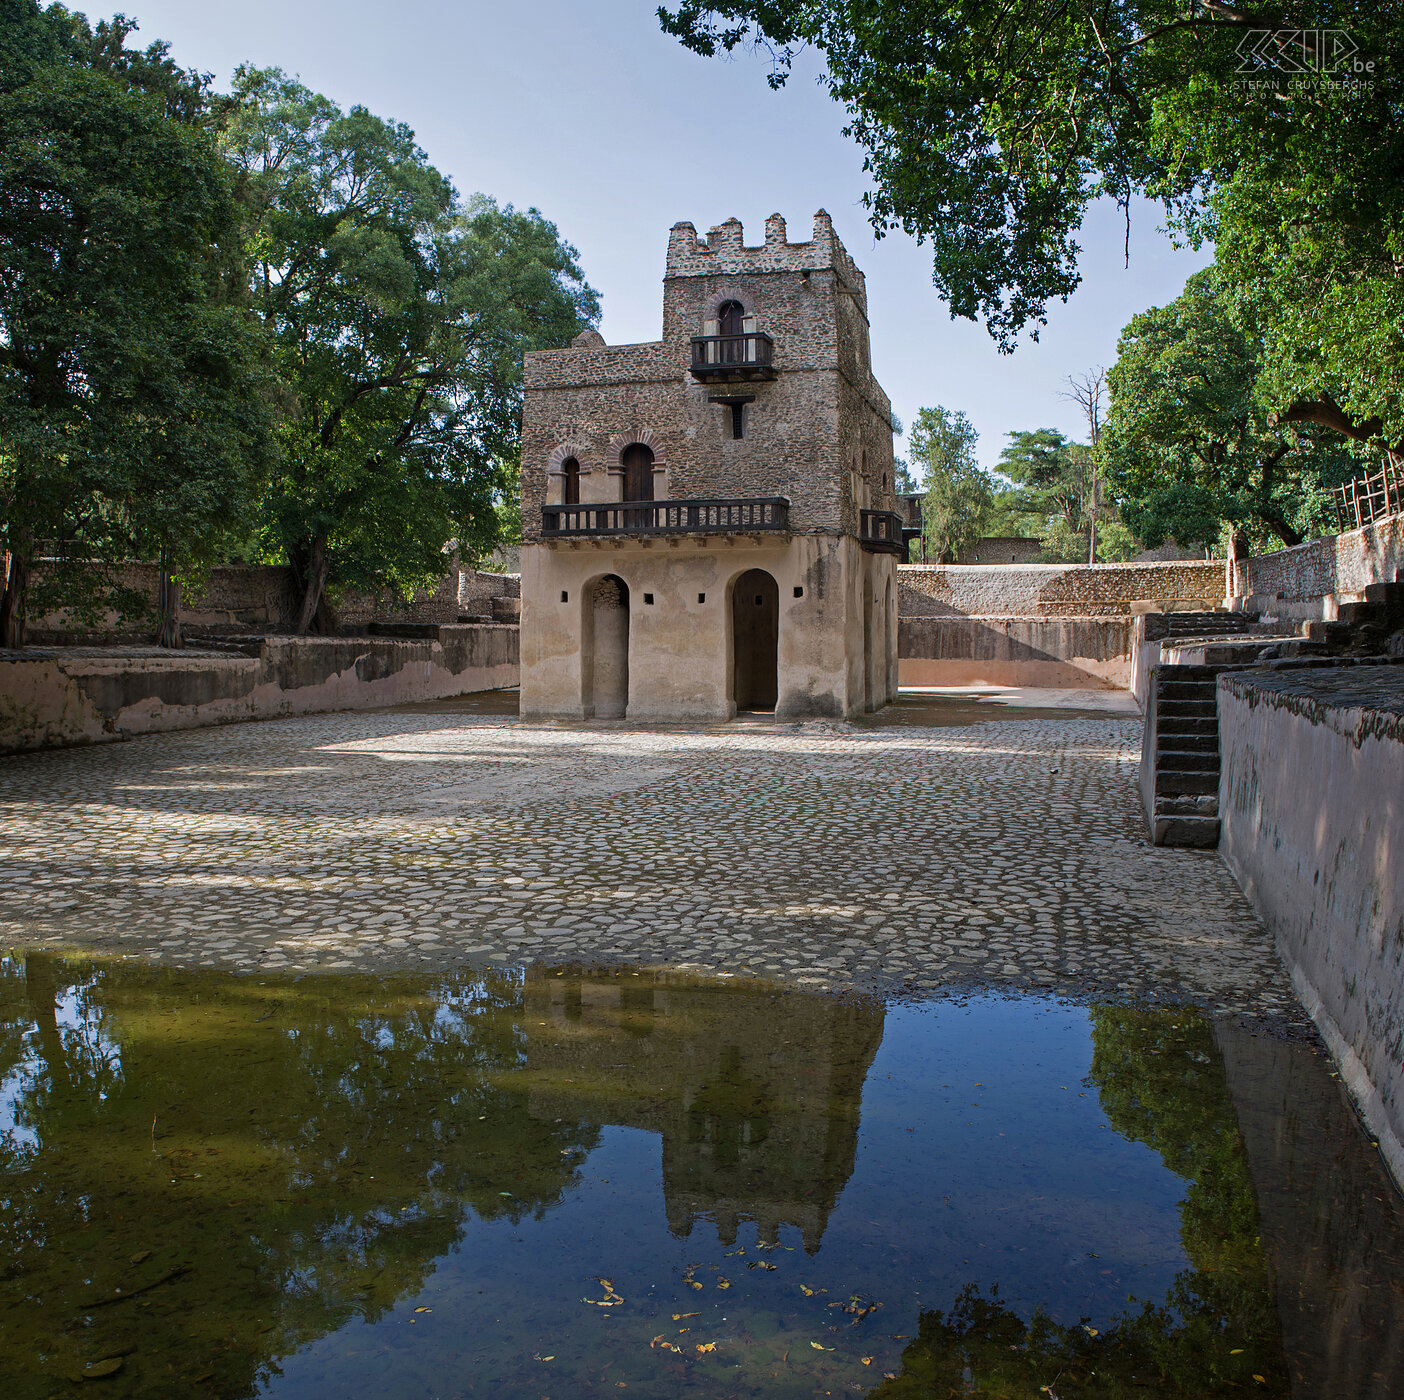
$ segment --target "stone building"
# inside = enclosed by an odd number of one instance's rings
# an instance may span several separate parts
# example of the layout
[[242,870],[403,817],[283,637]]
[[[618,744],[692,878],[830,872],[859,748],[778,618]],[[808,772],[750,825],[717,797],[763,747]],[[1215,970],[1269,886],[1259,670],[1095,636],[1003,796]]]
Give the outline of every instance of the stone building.
[[568,349],[527,354],[522,441],[522,716],[529,718],[725,719],[747,710],[773,710],[779,718],[844,717],[879,708],[896,694],[896,562],[900,546],[889,401],[871,374],[865,281],[820,210],[809,242],[790,243],[782,217],[770,216],[762,246],[746,247],[741,222],[729,219],[701,240],[690,222],[671,229],[664,280],[662,340],[614,347],[589,330]]

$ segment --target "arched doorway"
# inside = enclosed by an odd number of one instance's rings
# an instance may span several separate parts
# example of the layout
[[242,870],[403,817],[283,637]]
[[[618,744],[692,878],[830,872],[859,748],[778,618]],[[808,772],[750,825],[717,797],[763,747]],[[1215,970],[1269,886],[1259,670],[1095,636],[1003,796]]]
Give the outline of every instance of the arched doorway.
[[766,571],[753,569],[741,574],[734,583],[732,596],[733,672],[733,697],[738,711],[775,709],[778,696],[778,643],[779,595],[777,581]]
[[645,502],[653,500],[653,474],[654,454],[646,444],[634,443],[624,449],[621,460],[624,471],[623,500],[627,502]]
[[563,461],[561,467],[563,478],[563,504],[570,505],[577,505],[580,501],[580,463],[576,457],[570,456]]
[[616,575],[606,575],[589,586],[584,597],[585,621],[583,640],[583,711],[587,718],[621,718],[625,716],[628,700],[629,616],[629,591],[624,581]]
[[723,363],[737,363],[745,360],[744,329],[744,309],[740,302],[732,300],[722,303],[718,310],[718,332],[722,339],[719,346],[719,360]]

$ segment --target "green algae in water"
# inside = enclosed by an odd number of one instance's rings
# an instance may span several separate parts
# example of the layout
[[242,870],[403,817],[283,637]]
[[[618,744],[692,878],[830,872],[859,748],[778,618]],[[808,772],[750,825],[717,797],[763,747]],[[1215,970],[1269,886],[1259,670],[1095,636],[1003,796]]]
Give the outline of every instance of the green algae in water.
[[410,979],[240,978],[30,957],[0,965],[1,1368],[15,1400],[66,1394],[318,1397],[595,1396],[1049,1396],[1389,1396],[1404,1378],[1384,1342],[1400,1323],[1399,1206],[1315,1055],[1179,1009],[1080,1008],[1033,996],[898,1006],[670,975],[537,970]]

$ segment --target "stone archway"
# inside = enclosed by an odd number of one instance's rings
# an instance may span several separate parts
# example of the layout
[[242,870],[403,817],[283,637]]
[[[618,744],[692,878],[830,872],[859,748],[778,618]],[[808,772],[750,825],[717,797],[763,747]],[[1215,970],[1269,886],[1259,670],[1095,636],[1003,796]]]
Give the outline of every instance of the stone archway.
[[629,690],[629,642],[630,620],[629,591],[626,583],[616,575],[606,575],[590,583],[583,592],[582,603],[584,614],[582,633],[583,688],[582,709],[586,718],[623,718],[627,710]]
[[733,697],[738,711],[775,710],[778,698],[779,591],[777,581],[765,570],[751,569],[740,575],[732,586]]

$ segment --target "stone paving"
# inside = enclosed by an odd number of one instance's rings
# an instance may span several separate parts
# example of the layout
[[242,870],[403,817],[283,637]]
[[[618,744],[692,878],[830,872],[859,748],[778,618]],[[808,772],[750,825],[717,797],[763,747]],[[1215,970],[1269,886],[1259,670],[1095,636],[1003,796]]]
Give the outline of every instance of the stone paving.
[[0,759],[0,941],[141,957],[161,963],[236,970],[399,970],[525,962],[669,964],[835,989],[1043,988],[1081,995],[1187,998],[1204,1007],[1297,1024],[1305,1019],[1265,933],[1216,855],[1149,847],[1135,806],[1140,720],[1045,711],[1037,717],[929,728],[747,722],[703,728],[527,727],[501,715],[417,711],[319,716],[154,736],[132,742]]

